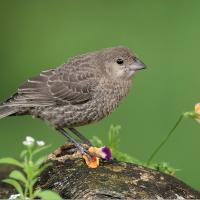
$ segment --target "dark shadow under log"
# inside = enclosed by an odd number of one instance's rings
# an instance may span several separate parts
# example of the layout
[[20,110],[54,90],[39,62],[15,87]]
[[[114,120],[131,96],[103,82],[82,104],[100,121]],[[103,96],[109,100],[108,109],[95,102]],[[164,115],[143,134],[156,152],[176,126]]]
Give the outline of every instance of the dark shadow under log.
[[0,199],[5,199],[9,198],[11,194],[16,194],[16,192],[14,188],[7,184],[2,182],[2,180],[8,178],[8,176],[12,170],[19,169],[15,167],[10,165],[0,165]]
[[142,166],[113,160],[108,162],[101,162],[100,166],[94,170],[87,167],[80,155],[71,145],[65,145],[60,148],[50,155],[49,157],[53,162],[53,166],[49,167],[40,177],[38,185],[44,189],[51,189],[59,193],[63,198],[70,199],[99,199],[110,198],[123,199],[127,198],[152,199],[184,199],[182,198],[189,199],[196,198],[200,199],[200,192],[196,191],[176,178],[165,174]]

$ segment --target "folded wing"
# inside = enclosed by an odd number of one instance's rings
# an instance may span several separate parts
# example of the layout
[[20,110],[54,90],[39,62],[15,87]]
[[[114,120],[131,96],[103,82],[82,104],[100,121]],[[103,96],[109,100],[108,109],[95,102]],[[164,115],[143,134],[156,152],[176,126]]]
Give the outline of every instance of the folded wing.
[[40,75],[30,79],[24,84],[19,88],[17,93],[6,102],[8,106],[32,107],[43,106],[48,106],[70,104],[83,104],[92,99],[92,94],[98,84],[98,77],[96,72],[89,66],[85,66],[77,68],[69,67],[61,67],[56,69],[52,69],[47,71],[43,71]]

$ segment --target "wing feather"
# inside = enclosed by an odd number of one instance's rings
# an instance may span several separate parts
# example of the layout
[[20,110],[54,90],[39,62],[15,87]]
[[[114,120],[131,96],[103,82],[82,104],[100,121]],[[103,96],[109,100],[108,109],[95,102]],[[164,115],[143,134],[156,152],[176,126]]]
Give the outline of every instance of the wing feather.
[[88,101],[92,98],[92,93],[98,84],[97,74],[93,67],[89,65],[80,66],[74,70],[72,66],[67,66],[67,68],[65,63],[65,67],[61,67],[56,69],[51,69],[43,72],[38,76],[34,77],[29,80],[19,88],[17,94],[14,95],[13,98],[9,99],[8,106],[34,107],[41,106],[50,106],[58,104],[58,105],[67,104],[79,104],[84,103]]

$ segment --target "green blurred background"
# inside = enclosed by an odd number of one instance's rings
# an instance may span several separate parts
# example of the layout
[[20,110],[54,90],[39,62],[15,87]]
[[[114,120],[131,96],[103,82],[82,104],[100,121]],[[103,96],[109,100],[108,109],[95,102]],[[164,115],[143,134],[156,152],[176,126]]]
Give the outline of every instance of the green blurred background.
[[[200,100],[200,50],[200,0],[194,0],[95,0],[31,0],[0,0],[0,101],[4,100],[16,91],[17,87],[28,78],[38,74],[42,70],[61,64],[70,57],[81,53],[118,45],[124,45],[133,49],[149,67],[148,70],[142,71],[135,76],[133,87],[129,95],[112,115],[98,123],[80,128],[79,130],[87,134],[90,139],[95,134],[106,141],[109,124],[118,124],[122,125],[121,136],[121,150],[141,160],[145,161],[153,150],[164,137],[183,111],[193,110],[194,104]],[[195,188],[200,189],[200,125],[190,120],[185,120],[178,129],[173,137],[156,157],[156,161],[168,161],[174,168],[182,169],[176,174],[179,178]],[[29,116],[8,118],[0,120],[0,156],[17,156],[22,149],[22,141],[27,134],[52,144],[51,151],[66,141],[64,138],[40,120],[34,120]]]

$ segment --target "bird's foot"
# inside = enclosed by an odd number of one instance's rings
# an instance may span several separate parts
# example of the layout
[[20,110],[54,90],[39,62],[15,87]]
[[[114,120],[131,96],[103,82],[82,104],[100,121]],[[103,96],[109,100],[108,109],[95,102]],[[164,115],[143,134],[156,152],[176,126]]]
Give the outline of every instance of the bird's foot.
[[90,150],[88,149],[92,148],[88,146],[88,148],[86,148],[81,145],[78,147],[77,147],[80,151],[82,155],[84,155],[88,156],[89,159],[93,159],[91,158],[96,157],[98,156],[96,153],[88,151]]
[[62,128],[57,129],[57,130],[70,140],[76,147],[81,153],[85,161],[88,166],[88,167],[93,168],[97,168],[99,166],[99,162],[100,158],[107,160],[110,160],[112,156],[111,150],[107,147],[103,147],[99,148],[88,145],[86,145],[87,147],[82,146],[82,144],[81,144],[74,139],[74,138],[69,135],[69,133]]

